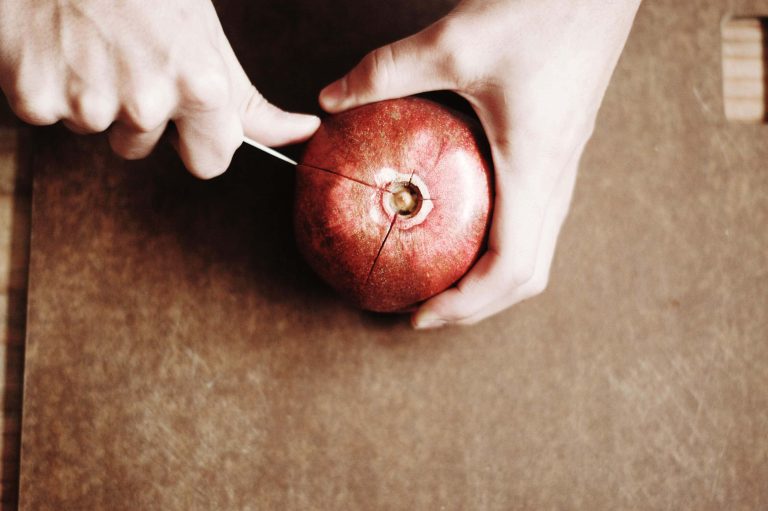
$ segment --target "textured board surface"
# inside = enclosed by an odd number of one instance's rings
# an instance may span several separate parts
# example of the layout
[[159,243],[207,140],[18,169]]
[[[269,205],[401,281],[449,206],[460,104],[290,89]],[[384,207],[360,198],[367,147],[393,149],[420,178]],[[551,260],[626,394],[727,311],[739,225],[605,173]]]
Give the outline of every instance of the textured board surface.
[[[768,508],[768,134],[764,125],[728,124],[723,117],[720,26],[727,9],[751,14],[768,8],[764,2],[647,1],[643,5],[584,158],[571,216],[567,219],[547,292],[476,327],[417,334],[404,321],[351,311],[314,278],[296,253],[290,230],[292,170],[244,149],[223,178],[201,183],[186,175],[167,148],[143,163],[124,163],[111,156],[103,139],[44,130],[37,133],[22,450],[21,509],[125,509],[640,509],[755,510]],[[219,2],[224,23],[255,82],[279,105],[313,109],[316,91],[371,48],[427,24],[447,6],[403,2],[339,5],[291,2],[265,7],[249,2]]]
[[24,356],[23,347],[26,312],[26,301],[29,246],[30,204],[31,178],[24,143],[26,132],[3,104],[0,108],[0,398],[2,402],[2,413],[0,417],[0,429],[2,433],[2,464],[0,468],[0,507],[3,511],[17,509],[19,466],[22,378]]

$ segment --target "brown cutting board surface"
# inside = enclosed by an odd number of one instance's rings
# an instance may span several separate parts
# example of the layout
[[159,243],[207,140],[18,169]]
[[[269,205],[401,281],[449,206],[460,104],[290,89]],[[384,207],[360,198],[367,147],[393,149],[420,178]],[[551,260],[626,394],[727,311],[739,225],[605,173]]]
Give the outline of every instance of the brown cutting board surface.
[[[77,137],[56,129],[38,131],[22,446],[21,508],[25,510],[394,509],[498,510],[519,509],[767,509],[768,505],[768,134],[765,126],[726,124],[721,97],[720,25],[725,2],[647,0],[642,8],[584,159],[571,216],[566,223],[547,292],[476,327],[425,333],[411,332],[405,319],[367,314],[349,308],[316,279],[297,255],[291,232],[292,168],[243,148],[225,176],[205,183],[188,176],[168,148],[141,162],[128,163],[111,156],[102,137]],[[314,109],[315,92],[369,49],[427,24],[450,6],[426,2],[285,2],[270,4],[219,1],[226,28],[251,75],[267,97],[288,108]],[[765,2],[728,2],[736,13],[768,11]]]

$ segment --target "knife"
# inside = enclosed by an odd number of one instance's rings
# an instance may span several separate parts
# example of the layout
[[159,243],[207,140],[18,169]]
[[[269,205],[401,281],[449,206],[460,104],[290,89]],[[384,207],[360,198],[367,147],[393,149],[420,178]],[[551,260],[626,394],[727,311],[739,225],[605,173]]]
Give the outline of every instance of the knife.
[[292,165],[296,166],[297,162],[283,154],[269,147],[247,137],[244,137],[243,140],[245,143],[266,153],[270,155],[286,162]]

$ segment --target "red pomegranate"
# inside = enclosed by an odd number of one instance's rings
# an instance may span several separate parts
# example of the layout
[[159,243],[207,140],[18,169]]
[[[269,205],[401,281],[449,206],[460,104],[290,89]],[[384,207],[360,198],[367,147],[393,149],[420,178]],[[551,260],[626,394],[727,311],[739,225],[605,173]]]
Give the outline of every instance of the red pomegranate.
[[464,116],[434,102],[416,98],[404,98],[365,105],[327,118],[310,141],[298,167],[294,214],[295,233],[298,247],[312,268],[330,285],[361,308],[382,312],[405,311],[452,285],[468,271],[482,250],[492,207],[492,177],[490,164],[482,149],[479,126]]

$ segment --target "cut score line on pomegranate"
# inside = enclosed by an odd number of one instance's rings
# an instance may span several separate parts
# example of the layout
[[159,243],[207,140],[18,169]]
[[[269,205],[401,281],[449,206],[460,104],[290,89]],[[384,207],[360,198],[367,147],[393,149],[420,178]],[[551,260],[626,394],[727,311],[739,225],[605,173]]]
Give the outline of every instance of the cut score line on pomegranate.
[[[312,268],[341,294],[361,308],[384,312],[405,311],[453,284],[468,271],[482,249],[490,217],[492,188],[489,160],[483,153],[476,129],[466,119],[442,106],[423,99],[405,98],[366,105],[325,119],[318,131],[309,142],[297,170],[294,222],[297,245]],[[433,191],[442,199],[436,200]]]
[[[337,171],[302,162],[297,164],[297,167],[304,167],[315,170],[332,174],[344,179],[348,179],[358,183],[364,186],[368,186],[379,190],[386,193],[394,193],[400,191],[393,187],[393,185],[381,187],[376,184],[372,184],[350,176],[345,175]],[[420,193],[420,200],[432,201],[437,199],[433,197],[425,197]],[[411,180],[414,174],[412,173],[409,177],[407,182],[400,182],[404,185],[411,185]]]

